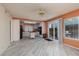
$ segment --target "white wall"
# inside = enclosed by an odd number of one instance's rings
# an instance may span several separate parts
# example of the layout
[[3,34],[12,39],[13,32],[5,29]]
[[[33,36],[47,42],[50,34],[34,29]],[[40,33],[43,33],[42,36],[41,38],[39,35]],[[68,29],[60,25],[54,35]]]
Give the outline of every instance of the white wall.
[[20,20],[14,19],[15,20],[11,20],[11,43],[12,41],[16,41],[20,40]]
[[10,21],[11,19],[8,13],[5,12],[5,10],[1,4],[0,5],[0,55],[3,53],[10,44]]

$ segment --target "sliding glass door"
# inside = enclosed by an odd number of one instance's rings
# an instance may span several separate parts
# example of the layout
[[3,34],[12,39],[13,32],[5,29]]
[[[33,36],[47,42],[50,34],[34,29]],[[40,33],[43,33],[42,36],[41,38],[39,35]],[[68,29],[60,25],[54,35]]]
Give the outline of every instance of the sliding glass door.
[[60,28],[59,23],[60,25],[59,20],[57,20],[55,21],[49,25],[49,37],[51,37],[53,39],[57,39],[58,41],[59,37],[59,32]]
[[51,37],[53,40],[53,24],[49,24],[49,35],[48,33],[50,39]]

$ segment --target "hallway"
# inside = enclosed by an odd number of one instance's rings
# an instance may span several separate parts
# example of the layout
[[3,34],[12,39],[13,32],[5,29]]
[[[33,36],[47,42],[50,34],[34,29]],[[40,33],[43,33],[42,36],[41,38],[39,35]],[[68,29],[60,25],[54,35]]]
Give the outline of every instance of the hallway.
[[9,48],[1,55],[3,56],[79,56],[79,50],[66,46],[60,45],[58,42],[58,40],[54,41],[47,41],[41,38],[37,37],[38,38],[34,39],[25,38],[19,41],[15,42],[13,42]]

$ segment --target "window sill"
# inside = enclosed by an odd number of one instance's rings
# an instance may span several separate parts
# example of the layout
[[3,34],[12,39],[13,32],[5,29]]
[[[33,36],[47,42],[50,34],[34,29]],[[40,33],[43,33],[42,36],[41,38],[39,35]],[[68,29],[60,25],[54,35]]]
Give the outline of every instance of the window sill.
[[64,37],[64,39],[74,40],[79,41],[79,39],[67,37]]

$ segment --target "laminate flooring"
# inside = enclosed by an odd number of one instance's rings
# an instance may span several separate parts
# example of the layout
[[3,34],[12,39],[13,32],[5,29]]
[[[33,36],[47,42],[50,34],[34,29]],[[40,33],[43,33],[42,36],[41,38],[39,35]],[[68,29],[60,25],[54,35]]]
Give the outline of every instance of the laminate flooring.
[[50,41],[45,40],[42,38],[38,37],[34,39],[25,38],[19,41],[11,43],[11,44],[7,50],[1,55],[4,56],[79,56],[79,50],[77,49],[66,46],[65,47],[62,43],[61,45],[58,40]]

